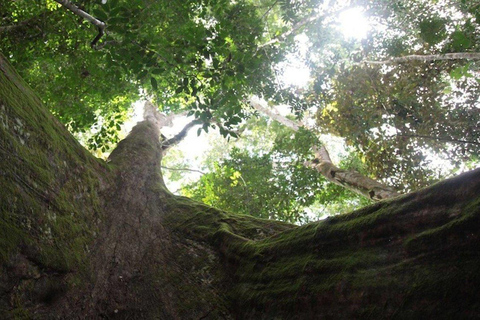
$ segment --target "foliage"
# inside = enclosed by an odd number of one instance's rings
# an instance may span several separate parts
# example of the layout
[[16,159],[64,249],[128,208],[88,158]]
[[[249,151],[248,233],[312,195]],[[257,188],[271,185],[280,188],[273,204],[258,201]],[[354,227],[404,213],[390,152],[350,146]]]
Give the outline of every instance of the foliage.
[[222,135],[230,135],[229,129],[240,122],[243,116],[242,106],[245,97],[268,85],[271,73],[270,63],[280,57],[275,48],[257,49],[257,45],[263,38],[263,24],[256,7],[246,1],[209,0],[199,1],[128,1],[110,0],[105,5],[92,1],[82,1],[76,4],[107,23],[107,34],[99,45],[102,49],[94,52],[88,45],[96,31],[88,24],[50,0],[39,1],[33,5],[23,1],[3,1],[1,3],[3,17],[2,24],[14,26],[0,42],[0,50],[5,53],[53,111],[74,132],[83,132],[95,124],[101,127],[90,144],[94,149],[115,138],[116,126],[125,119],[125,112],[139,96],[138,91],[151,98],[166,111],[188,110],[205,123],[205,131],[214,122],[222,122],[221,131]]
[[[417,189],[457,170],[477,164],[480,145],[479,86],[479,62],[464,60],[416,62],[371,66],[364,61],[380,61],[403,56],[479,51],[480,27],[478,2],[458,0],[444,1],[332,1],[327,5],[320,1],[214,0],[187,1],[115,0],[106,1],[80,0],[75,3],[107,24],[107,32],[99,44],[100,50],[94,50],[88,45],[97,32],[94,27],[52,1],[0,0],[2,10],[0,24],[0,48],[61,121],[78,136],[93,132],[86,140],[90,148],[106,151],[116,142],[121,123],[127,118],[131,103],[141,97],[152,99],[166,112],[186,111],[203,122],[202,131],[217,127],[223,136],[237,137],[234,128],[241,126],[250,113],[246,106],[247,96],[258,95],[275,104],[289,104],[297,118],[305,117],[307,109],[317,111],[316,119],[321,132],[342,136],[360,159],[368,175],[406,191]],[[309,155],[313,136],[303,132],[298,135],[277,129],[275,147],[261,154],[245,149],[218,163],[214,170],[219,176],[218,184],[228,187],[236,175],[236,189],[242,188],[241,177],[253,186],[248,192],[259,189],[253,174],[250,183],[245,177],[255,163],[265,165],[257,174],[263,174],[273,180],[271,194],[292,195],[292,203],[285,203],[272,214],[292,221],[298,219],[304,205],[312,203],[310,189],[302,189],[307,180],[315,185],[319,182],[307,179],[301,161]],[[345,39],[336,25],[336,18],[343,9],[361,6],[374,26],[365,40]],[[305,88],[286,86],[279,81],[279,63],[290,56],[302,57],[311,70],[312,82]],[[432,168],[433,159],[441,157],[447,167]],[[308,39],[303,47],[294,37],[300,33]],[[293,183],[298,184],[299,191],[293,191]],[[305,192],[300,197],[294,192]],[[258,200],[253,209],[258,210]]]
[[[480,120],[477,103],[479,98],[479,84],[465,79],[460,81],[467,85],[470,93],[461,99],[462,89],[452,90],[447,83],[440,80],[446,78],[448,67],[439,68],[437,62],[426,66],[421,63],[410,63],[406,65],[400,65],[389,71],[381,71],[377,68],[356,67],[338,76],[334,84],[335,100],[317,113],[318,120],[326,130],[342,136],[364,156],[367,166],[381,178],[389,178],[394,185],[414,189],[430,184],[432,179],[439,179],[429,164],[432,160],[429,154],[436,154],[445,158],[450,157],[457,166],[466,161],[479,152],[480,136],[477,130]],[[368,80],[358,82],[359,78]]]
[[[288,101],[300,115],[309,108],[317,111],[317,123],[322,132],[344,137],[348,145],[356,149],[363,160],[370,174],[404,191],[416,190],[464,167],[466,163],[476,163],[480,149],[479,84],[479,62],[466,60],[414,62],[372,66],[364,61],[381,61],[400,56],[441,54],[455,52],[479,52],[480,22],[478,18],[478,4],[466,1],[452,1],[455,5],[445,6],[444,2],[422,1],[399,2],[371,1],[354,1],[351,6],[361,5],[374,27],[364,40],[346,39],[325,20],[319,19],[305,27],[304,32],[310,40],[305,58],[313,73],[312,83],[306,89],[286,88],[277,92],[278,101]],[[435,165],[440,158],[442,165]]]
[[[325,214],[334,215],[356,206],[370,203],[368,199],[361,200],[359,196],[339,186],[330,184],[315,171],[305,166],[304,162],[311,159],[311,148],[319,142],[317,138],[311,131],[303,130],[295,132],[275,122],[268,122],[263,117],[248,120],[242,137],[243,143],[239,143],[231,149],[226,158],[215,162],[211,171],[202,176],[199,181],[186,186],[182,189],[182,193],[187,196],[224,210],[257,216],[263,218],[277,219],[288,222],[305,223],[316,219]],[[347,169],[362,170],[362,163],[351,154],[340,164]]]

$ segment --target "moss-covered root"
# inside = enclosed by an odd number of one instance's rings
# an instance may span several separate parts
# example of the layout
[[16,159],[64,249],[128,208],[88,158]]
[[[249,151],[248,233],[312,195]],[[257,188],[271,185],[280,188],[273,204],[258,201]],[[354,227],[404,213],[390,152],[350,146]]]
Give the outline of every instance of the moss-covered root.
[[480,318],[480,204],[480,168],[421,191],[387,202],[382,202],[352,213],[286,231],[261,241],[229,242],[234,247],[226,250],[235,280],[235,286],[230,292],[230,298],[240,319],[347,319],[370,318],[431,319]]

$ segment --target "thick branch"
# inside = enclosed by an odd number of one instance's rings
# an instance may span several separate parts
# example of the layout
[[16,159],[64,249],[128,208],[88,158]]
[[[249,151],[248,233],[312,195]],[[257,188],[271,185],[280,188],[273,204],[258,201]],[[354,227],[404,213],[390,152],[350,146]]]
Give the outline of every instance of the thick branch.
[[25,26],[31,21],[29,20],[25,20],[27,21],[23,21],[17,24],[12,25],[0,26],[0,33],[3,32],[8,32]]
[[104,31],[106,27],[105,23],[95,18],[89,14],[79,8],[68,0],[53,0],[55,1],[71,11],[75,14],[83,18],[88,21],[94,25],[98,28],[98,34],[91,43],[91,47],[95,49],[97,43],[104,34]]
[[316,148],[314,160],[306,164],[319,172],[330,181],[338,185],[346,188],[356,193],[376,201],[398,196],[399,194],[393,190],[393,189],[378,182],[355,171],[349,171],[343,170],[335,166],[331,161],[328,152],[323,145],[320,149]]
[[194,119],[196,120],[193,120],[184,127],[178,134],[162,143],[162,150],[166,150],[182,141],[186,136],[189,130],[195,126],[200,124],[203,123],[199,120]]
[[476,52],[461,52],[459,53],[436,54],[430,55],[410,55],[402,57],[395,57],[387,60],[379,61],[364,61],[363,63],[367,64],[376,65],[382,65],[395,64],[404,62],[415,61],[422,61],[424,62],[440,60],[476,60],[480,59],[480,53]]
[[[349,171],[343,170],[335,166],[332,162],[325,146],[321,146],[320,148],[313,146],[315,154],[315,158],[313,161],[305,163],[306,166],[312,167],[332,182],[355,192],[376,201],[393,197],[400,195],[393,190],[393,189],[355,171]],[[292,120],[285,118],[277,112],[270,109],[262,105],[261,101],[257,99],[251,98],[250,103],[256,110],[283,124],[296,131],[298,131],[302,125]]]

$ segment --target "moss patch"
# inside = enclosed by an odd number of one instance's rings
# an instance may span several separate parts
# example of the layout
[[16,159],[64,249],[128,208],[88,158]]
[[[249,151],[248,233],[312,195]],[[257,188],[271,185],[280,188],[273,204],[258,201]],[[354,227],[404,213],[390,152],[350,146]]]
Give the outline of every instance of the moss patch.
[[[12,274],[12,259],[19,254],[27,256],[29,261],[43,273],[54,272],[64,274],[74,272],[79,274],[87,270],[87,256],[93,242],[102,213],[99,193],[103,185],[108,183],[105,173],[109,171],[103,163],[92,156],[51,116],[41,104],[39,99],[8,64],[4,57],[0,55],[0,152],[2,160],[0,164],[0,232],[0,262],[1,266],[0,279],[14,280],[17,275]],[[21,308],[11,310],[15,314],[22,314]],[[16,286],[27,280],[20,277]]]

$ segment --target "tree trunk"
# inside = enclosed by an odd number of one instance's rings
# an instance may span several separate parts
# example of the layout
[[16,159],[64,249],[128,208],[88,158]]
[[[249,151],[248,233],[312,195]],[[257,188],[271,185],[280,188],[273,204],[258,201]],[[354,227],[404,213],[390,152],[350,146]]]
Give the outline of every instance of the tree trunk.
[[43,319],[294,319],[415,318],[476,318],[480,316],[480,236],[480,170],[470,172],[427,189],[386,202],[380,202],[355,212],[299,227],[293,225],[223,212],[185,198],[172,195],[164,186],[160,170],[162,146],[158,139],[159,129],[149,120],[139,123],[112,154],[109,163],[96,159],[81,147],[61,125],[48,113],[27,86],[0,55],[0,313],[4,318]]

